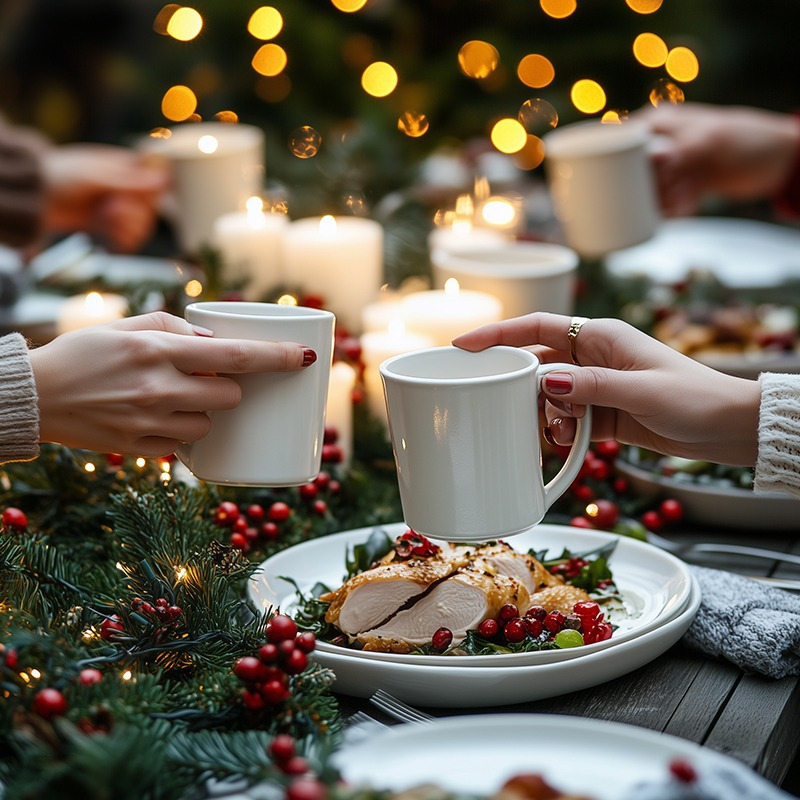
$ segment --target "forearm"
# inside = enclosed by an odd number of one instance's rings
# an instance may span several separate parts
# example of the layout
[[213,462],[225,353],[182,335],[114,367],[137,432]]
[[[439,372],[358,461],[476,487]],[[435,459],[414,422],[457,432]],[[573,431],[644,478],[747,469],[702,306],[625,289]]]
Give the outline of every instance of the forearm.
[[39,431],[38,398],[26,342],[21,335],[16,333],[0,338],[0,462],[30,460],[36,457],[39,451]]
[[759,443],[755,477],[755,491],[760,492],[781,492],[800,496],[800,375],[769,374],[765,372],[760,379],[762,394],[759,423]]

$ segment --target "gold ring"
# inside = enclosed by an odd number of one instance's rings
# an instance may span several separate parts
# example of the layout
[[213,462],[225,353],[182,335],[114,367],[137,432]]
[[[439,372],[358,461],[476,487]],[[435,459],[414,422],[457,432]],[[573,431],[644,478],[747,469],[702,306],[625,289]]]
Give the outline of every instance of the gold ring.
[[589,318],[575,316],[571,319],[567,335],[569,346],[570,355],[574,364],[580,366],[580,363],[576,353],[576,341],[582,326],[589,321]]

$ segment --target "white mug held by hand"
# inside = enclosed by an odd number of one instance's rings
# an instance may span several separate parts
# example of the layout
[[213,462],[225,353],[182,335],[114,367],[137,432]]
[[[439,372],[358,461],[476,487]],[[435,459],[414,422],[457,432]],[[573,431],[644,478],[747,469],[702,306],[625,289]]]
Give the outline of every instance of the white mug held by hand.
[[296,342],[313,348],[318,359],[309,366],[294,372],[265,372],[231,376],[242,386],[242,401],[236,409],[210,412],[211,430],[204,438],[178,448],[176,454],[196,477],[212,483],[246,486],[279,487],[304,484],[316,477],[320,470],[324,430],[324,419],[333,348],[335,318],[331,312],[309,308],[263,303],[233,302],[202,302],[188,305],[184,315],[190,323],[212,330],[216,337]]
[[388,359],[380,365],[405,522],[414,530],[434,538],[455,541],[486,541],[523,532],[539,523],[552,503],[566,491],[582,466],[590,442],[591,408],[578,423],[574,444],[560,472],[546,485],[542,474],[538,396],[543,374],[575,365],[541,364],[531,351],[498,345],[476,353],[449,346],[417,351]]

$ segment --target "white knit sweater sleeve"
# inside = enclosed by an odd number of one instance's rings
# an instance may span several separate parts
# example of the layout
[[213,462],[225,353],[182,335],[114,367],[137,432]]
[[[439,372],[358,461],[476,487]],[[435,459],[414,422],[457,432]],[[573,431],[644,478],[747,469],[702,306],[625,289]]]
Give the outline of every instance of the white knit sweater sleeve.
[[800,375],[763,373],[759,379],[762,392],[758,437],[758,456],[755,473],[755,492],[779,492],[800,496]]
[[32,460],[39,454],[39,431],[38,397],[26,341],[20,333],[13,333],[0,338],[0,462]]

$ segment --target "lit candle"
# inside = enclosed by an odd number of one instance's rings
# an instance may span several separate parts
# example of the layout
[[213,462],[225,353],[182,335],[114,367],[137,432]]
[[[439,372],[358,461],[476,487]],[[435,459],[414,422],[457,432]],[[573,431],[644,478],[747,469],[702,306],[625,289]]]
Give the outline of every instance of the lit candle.
[[363,374],[365,398],[370,413],[388,427],[383,388],[379,371],[380,364],[385,360],[396,355],[436,346],[434,339],[423,334],[407,331],[404,322],[398,318],[391,321],[386,330],[364,333],[360,338],[362,353],[362,360],[365,366]]
[[66,299],[59,308],[56,328],[58,334],[62,334],[92,325],[104,323],[120,319],[125,316],[128,308],[128,302],[124,297],[114,294],[104,294],[94,291],[84,295],[74,296]]
[[350,464],[352,458],[353,442],[353,404],[352,395],[356,379],[356,371],[350,364],[340,361],[336,361],[331,368],[326,408],[326,426],[331,426],[336,429],[338,436],[337,443],[342,451],[342,457],[341,468],[346,471]]
[[377,221],[359,217],[335,217],[327,215],[321,218],[307,218],[294,221],[287,228],[284,239],[284,248],[286,279],[291,285],[299,285],[308,293],[321,296],[327,308],[335,313],[338,324],[353,333],[359,333],[362,308],[375,299],[383,280],[383,228]]
[[288,224],[287,216],[283,213],[264,213],[263,202],[260,197],[254,196],[248,199],[246,212],[228,212],[213,222],[212,244],[220,254],[223,283],[231,285],[243,285],[243,297],[248,300],[262,300],[271,289],[285,282],[283,266],[283,235]]
[[401,296],[394,292],[386,291],[381,291],[379,300],[364,307],[361,316],[362,330],[366,332],[377,331],[386,331],[393,320],[402,318],[402,301]]
[[403,302],[402,317],[408,329],[431,337],[437,345],[448,345],[456,336],[488,323],[499,321],[503,318],[502,302],[492,295],[481,291],[461,290],[457,279],[450,279],[445,284],[444,289],[418,292],[408,295]]
[[438,225],[430,233],[428,239],[429,250],[443,249],[453,252],[459,252],[465,249],[487,246],[496,246],[506,241],[508,236],[499,229],[483,227],[476,227],[475,222],[474,201],[470,195],[462,195],[457,198],[455,209],[439,214],[437,221]]

